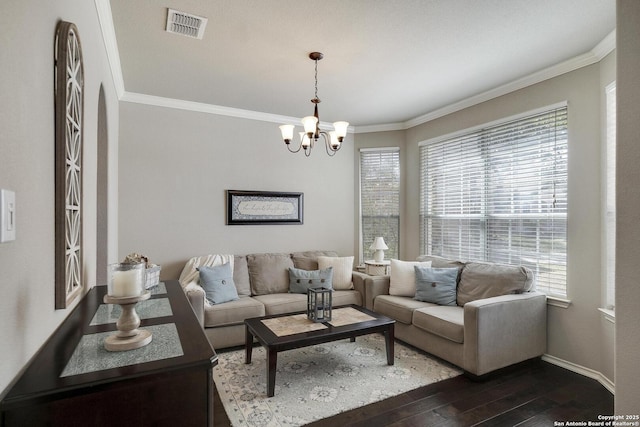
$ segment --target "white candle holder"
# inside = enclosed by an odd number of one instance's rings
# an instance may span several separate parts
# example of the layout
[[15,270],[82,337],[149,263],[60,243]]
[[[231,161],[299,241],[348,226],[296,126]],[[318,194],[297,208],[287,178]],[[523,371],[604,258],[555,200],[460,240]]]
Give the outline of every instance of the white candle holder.
[[145,263],[136,264],[109,264],[108,291],[103,300],[108,304],[117,304],[121,306],[122,312],[116,323],[118,331],[105,339],[105,349],[109,351],[125,351],[142,347],[150,343],[152,339],[151,332],[139,329],[140,319],[135,309],[135,305],[140,301],[149,300],[150,292],[145,289]]

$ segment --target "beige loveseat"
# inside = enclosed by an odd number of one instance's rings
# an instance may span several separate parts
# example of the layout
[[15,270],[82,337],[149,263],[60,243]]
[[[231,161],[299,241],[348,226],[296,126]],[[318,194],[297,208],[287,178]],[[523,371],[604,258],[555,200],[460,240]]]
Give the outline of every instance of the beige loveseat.
[[465,263],[432,256],[421,256],[417,261],[430,262],[432,268],[458,268],[457,285],[454,305],[439,305],[416,300],[410,296],[389,295],[391,282],[394,272],[391,265],[391,276],[367,277],[365,285],[365,307],[396,320],[395,337],[457,365],[473,376],[481,376],[497,369],[540,356],[546,351],[546,295],[535,291],[535,282],[530,270],[521,267],[469,262]]
[[[307,251],[291,253],[263,253],[244,255],[206,255],[190,259],[184,267],[179,280],[212,346],[217,349],[243,345],[245,340],[244,320],[248,318],[274,314],[280,314],[306,310],[307,295],[298,293],[289,293],[289,267],[305,270],[318,270],[318,256],[337,257],[337,253],[332,251]],[[239,298],[236,300],[212,305],[205,297],[205,293],[199,283],[198,267],[220,265],[227,262],[232,262],[233,279]],[[355,272],[351,261],[344,271],[347,275],[347,283],[341,286],[335,281],[339,272],[334,269],[334,291],[332,295],[334,306],[352,304],[362,305],[364,300],[364,283],[365,275]]]

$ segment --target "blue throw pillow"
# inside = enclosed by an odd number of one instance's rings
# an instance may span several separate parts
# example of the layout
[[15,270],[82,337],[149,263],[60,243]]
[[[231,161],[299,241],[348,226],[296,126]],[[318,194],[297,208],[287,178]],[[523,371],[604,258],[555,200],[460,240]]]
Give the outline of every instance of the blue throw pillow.
[[289,268],[289,293],[300,293],[307,294],[309,288],[323,287],[328,289],[332,289],[333,267],[329,267],[322,270],[304,270],[296,268]]
[[432,268],[415,266],[416,286],[416,293],[414,299],[420,301],[428,302],[440,305],[445,305],[456,306],[456,287],[459,268]]
[[218,304],[239,299],[233,278],[233,273],[230,263],[226,263],[222,265],[213,267],[203,267],[197,268],[200,276],[200,284],[205,291],[207,300],[212,304]]

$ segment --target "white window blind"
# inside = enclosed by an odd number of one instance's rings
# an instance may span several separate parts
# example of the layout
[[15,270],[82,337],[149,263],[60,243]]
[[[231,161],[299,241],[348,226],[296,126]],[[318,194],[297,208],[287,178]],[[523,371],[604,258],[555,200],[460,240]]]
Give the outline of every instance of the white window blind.
[[376,237],[382,236],[389,249],[385,251],[385,259],[399,258],[400,210],[400,153],[398,148],[386,148],[384,149],[364,149],[360,151],[360,196],[361,218],[361,240],[362,244],[361,253],[370,258],[374,254],[369,248]]
[[605,186],[606,190],[605,224],[605,249],[606,263],[605,267],[606,295],[605,308],[615,311],[615,271],[616,219],[616,86],[614,82],[606,88],[606,182]]
[[469,261],[484,261],[527,266],[535,272],[538,289],[551,295],[566,296],[567,160],[567,108],[563,107],[497,125],[490,126],[461,135],[421,146],[421,209],[420,213],[422,253]]

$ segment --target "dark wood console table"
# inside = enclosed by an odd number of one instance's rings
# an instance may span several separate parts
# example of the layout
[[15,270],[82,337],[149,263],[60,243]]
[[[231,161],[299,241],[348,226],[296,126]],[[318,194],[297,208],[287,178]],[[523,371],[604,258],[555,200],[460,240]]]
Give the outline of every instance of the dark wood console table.
[[102,303],[107,286],[94,287],[84,298],[39,351],[0,403],[0,426],[178,426],[213,426],[213,383],[211,370],[217,363],[217,356],[209,343],[177,281],[166,281],[151,289],[153,297],[138,304],[137,311],[141,319],[141,328],[152,331],[154,340],[148,345],[139,349],[121,352],[107,352],[103,345],[104,338],[114,331],[120,307]]

